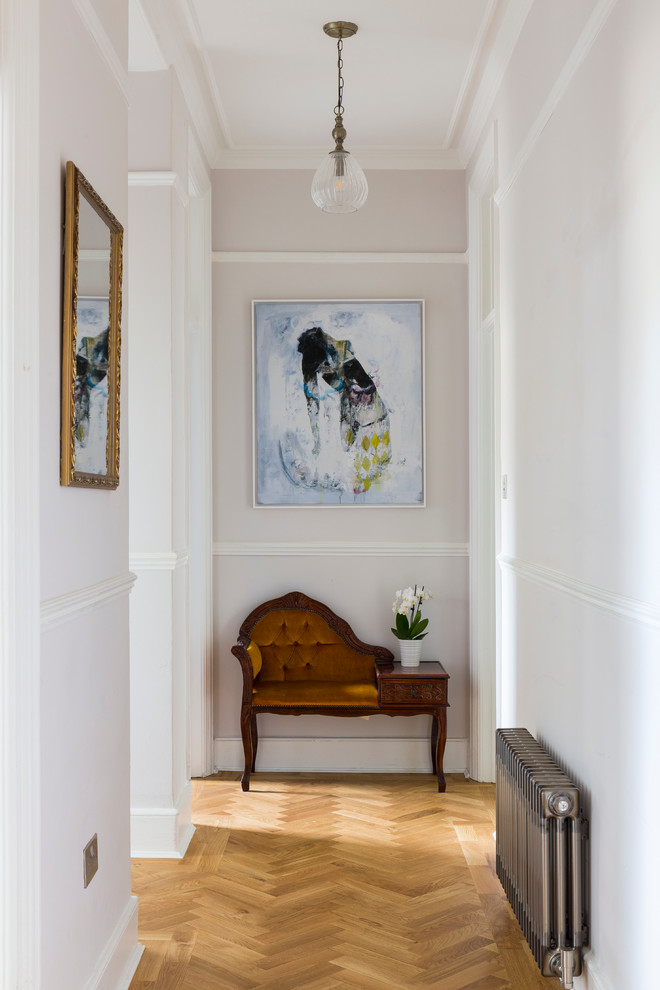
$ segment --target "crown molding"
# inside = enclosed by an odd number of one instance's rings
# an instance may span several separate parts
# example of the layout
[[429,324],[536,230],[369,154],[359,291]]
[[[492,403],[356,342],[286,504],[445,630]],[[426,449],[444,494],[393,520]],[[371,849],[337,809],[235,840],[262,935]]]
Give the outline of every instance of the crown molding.
[[499,207],[511,190],[533,152],[543,131],[562,100],[617,3],[617,0],[600,0],[586,24],[535,120],[529,130],[507,175],[495,192],[495,202]]
[[498,10],[492,13],[492,21],[496,20],[499,13],[499,24],[482,73],[473,96],[466,102],[467,110],[464,123],[456,129],[459,156],[464,165],[468,164],[473,155],[484,128],[487,123],[492,107],[520,34],[535,0],[499,0]]
[[129,91],[128,73],[93,6],[90,0],[73,0],[73,5],[77,11],[83,23],[92,37],[102,57],[113,76],[123,96],[127,106],[130,104]]
[[464,76],[459,91],[447,131],[444,144],[445,148],[452,147],[459,121],[464,117],[470,93],[474,85],[480,65],[482,61],[489,31],[499,4],[501,0],[489,0],[481,21]]
[[204,64],[200,54],[199,40],[195,35],[185,0],[140,0],[142,11],[152,33],[157,39],[166,64],[172,67],[177,77],[189,115],[207,161],[213,163],[226,141],[221,129],[217,108]]
[[[329,148],[324,146],[316,149],[276,148],[220,148],[212,162],[213,169],[309,170],[315,171]],[[364,170],[418,171],[423,170],[464,170],[464,163],[456,149],[433,148],[401,149],[386,146],[355,148],[354,153]]]
[[128,64],[129,72],[150,72],[166,70],[168,66],[163,56],[157,39],[146,16],[140,0],[129,0],[129,41]]

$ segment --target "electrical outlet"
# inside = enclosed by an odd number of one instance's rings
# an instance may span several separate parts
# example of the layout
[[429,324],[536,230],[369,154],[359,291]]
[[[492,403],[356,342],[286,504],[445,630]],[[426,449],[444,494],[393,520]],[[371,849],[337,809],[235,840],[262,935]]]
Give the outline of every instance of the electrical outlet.
[[85,847],[83,852],[84,868],[84,887],[87,888],[98,869],[98,837],[95,833]]

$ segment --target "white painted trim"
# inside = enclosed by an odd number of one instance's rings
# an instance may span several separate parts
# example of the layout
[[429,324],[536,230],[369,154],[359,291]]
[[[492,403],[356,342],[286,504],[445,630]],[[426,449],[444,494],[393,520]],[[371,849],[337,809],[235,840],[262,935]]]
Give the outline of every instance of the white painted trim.
[[178,5],[199,56],[207,89],[211,96],[225,143],[232,150],[234,144],[227,115],[224,108],[217,83],[211,60],[204,42],[204,37],[196,13],[190,0],[178,0]]
[[[411,148],[403,150],[399,148],[356,146],[351,149],[365,171],[395,170],[400,171],[432,170],[436,171],[451,170],[463,170],[465,164],[455,149],[431,148]],[[226,148],[219,149],[211,164],[214,169],[228,169],[309,170],[313,173],[328,152],[327,146],[315,149],[263,147],[259,148]]]
[[313,251],[291,252],[225,251],[213,251],[211,256],[214,263],[241,263],[332,264],[453,264],[463,265],[468,263],[467,253],[438,252],[434,253],[410,252],[319,252]]
[[184,787],[177,801],[170,807],[131,807],[131,858],[157,858],[180,859],[184,856],[195,830],[191,820],[191,804],[192,786],[189,780]]
[[213,375],[212,270],[211,256],[212,232],[212,189],[207,167],[193,134],[188,132],[188,187],[190,194],[187,248],[187,305],[188,415],[189,433],[187,513],[190,551],[188,633],[189,647],[188,688],[188,745],[189,775],[204,776],[213,772],[213,559],[212,555],[213,533]]
[[40,732],[39,546],[40,490],[39,486],[40,390],[39,386],[40,274],[40,79],[40,0],[0,0],[0,62],[2,69],[0,97],[0,681],[0,987],[39,990],[41,983],[42,902]]
[[487,36],[500,0],[488,0],[472,49],[455,104],[444,141],[444,148],[448,149],[452,145],[458,124],[464,115],[469,95],[482,60]]
[[84,990],[128,990],[145,947],[138,943],[138,897],[131,896],[91,976],[85,985]]
[[366,543],[313,542],[309,541],[304,543],[282,542],[218,542],[213,545],[213,556],[229,556],[375,556],[398,557],[468,557],[470,552],[468,544],[432,543]]
[[79,261],[104,262],[110,263],[110,249],[91,249],[79,248],[78,253],[78,257]]
[[618,594],[597,586],[590,585],[562,572],[517,558],[501,554],[498,558],[501,567],[514,573],[517,577],[535,585],[553,590],[589,606],[624,619],[634,621],[660,630],[660,607],[651,603]]
[[172,187],[176,193],[179,199],[185,207],[188,203],[188,193],[186,188],[179,175],[176,171],[162,170],[150,170],[137,171],[133,170],[128,172],[128,183],[129,187]]
[[140,0],[129,0],[129,31],[128,68],[129,72],[146,72],[167,70],[168,65],[164,58],[155,35],[141,5]]
[[208,167],[194,134],[191,128],[188,128],[188,191],[189,197],[202,199],[211,192],[211,179]]
[[535,0],[500,0],[502,15],[499,29],[480,79],[477,90],[472,99],[464,126],[459,131],[458,147],[461,160],[466,164],[470,161],[486,126],[494,103],[510,60],[525,22]]
[[81,19],[94,41],[102,57],[121,91],[127,106],[130,104],[129,92],[128,73],[108,35],[90,0],[73,0],[73,4]]
[[511,190],[533,152],[543,131],[558,107],[604,26],[618,0],[600,0],[588,21],[534,122],[530,128],[506,177],[497,190],[495,198],[499,206]]
[[158,570],[173,571],[188,564],[189,560],[189,550],[185,550],[156,552],[137,552],[129,554],[129,565],[132,570],[140,571],[149,570]]
[[488,252],[493,281],[496,266],[494,230],[489,244],[483,238],[482,208],[484,201],[491,201],[494,189],[496,136],[493,128],[472,174],[468,189],[468,214],[471,261],[469,268],[469,322],[470,500],[470,776],[477,780],[490,781],[495,780],[496,618],[496,508],[498,501],[495,479],[497,418],[495,412],[496,354],[494,334],[495,308],[482,320],[484,298],[491,295],[491,287],[482,284],[483,262]]
[[213,96],[206,77],[200,53],[190,32],[190,26],[185,10],[182,12],[180,3],[165,3],[161,0],[141,0],[142,10],[153,34],[157,39],[160,50],[167,64],[172,66],[180,85],[185,103],[208,162],[212,165],[220,152],[224,141]]
[[593,954],[591,951],[587,951],[583,960],[583,976],[575,978],[576,990],[614,990],[613,985],[605,975],[597,963]]
[[96,608],[104,606],[117,599],[125,597],[129,594],[136,579],[136,575],[128,571],[126,574],[104,580],[92,585],[48,599],[41,603],[41,627],[42,631],[53,628]]
[[[364,738],[320,737],[259,737],[257,772],[298,772],[302,771],[368,773],[431,773],[430,741],[429,737],[368,737]],[[240,771],[244,769],[244,753],[241,739],[234,737],[220,738],[214,740],[214,761],[216,770]],[[468,765],[468,739],[455,738],[447,740],[443,764],[445,773],[466,773]],[[368,716],[376,727],[380,716]]]

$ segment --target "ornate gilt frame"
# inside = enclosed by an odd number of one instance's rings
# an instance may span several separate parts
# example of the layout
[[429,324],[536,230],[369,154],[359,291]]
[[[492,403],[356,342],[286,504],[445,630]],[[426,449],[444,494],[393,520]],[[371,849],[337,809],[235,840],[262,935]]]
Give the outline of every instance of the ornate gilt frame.
[[[122,254],[123,228],[88,181],[74,163],[69,161],[66,166],[65,195],[62,373],[61,438],[61,485],[100,489],[116,489],[119,483],[120,359],[122,291]],[[78,354],[79,223],[81,195],[108,228],[110,242],[108,284],[107,401],[106,472],[92,473],[76,469],[77,410],[76,405],[76,389],[80,390],[77,362]]]

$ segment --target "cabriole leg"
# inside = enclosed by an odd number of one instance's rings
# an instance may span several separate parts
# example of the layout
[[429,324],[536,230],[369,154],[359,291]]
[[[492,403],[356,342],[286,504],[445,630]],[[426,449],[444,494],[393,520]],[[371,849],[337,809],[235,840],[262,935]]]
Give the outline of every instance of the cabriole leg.
[[256,762],[258,743],[257,715],[253,714],[251,718],[251,732],[252,754],[251,771],[254,772],[256,768]]
[[434,730],[432,734],[436,737],[437,741],[435,749],[435,770],[437,774],[438,784],[438,792],[446,792],[446,783],[443,771],[443,762],[446,739],[446,708],[441,708],[434,713]]
[[438,721],[437,716],[435,713],[432,717],[431,740],[431,748],[432,770],[433,774],[437,774],[437,753],[438,731]]
[[250,775],[253,764],[253,751],[251,722],[253,717],[250,708],[246,706],[241,713],[241,731],[244,751],[245,767],[241,780],[241,784],[243,791],[249,791]]

